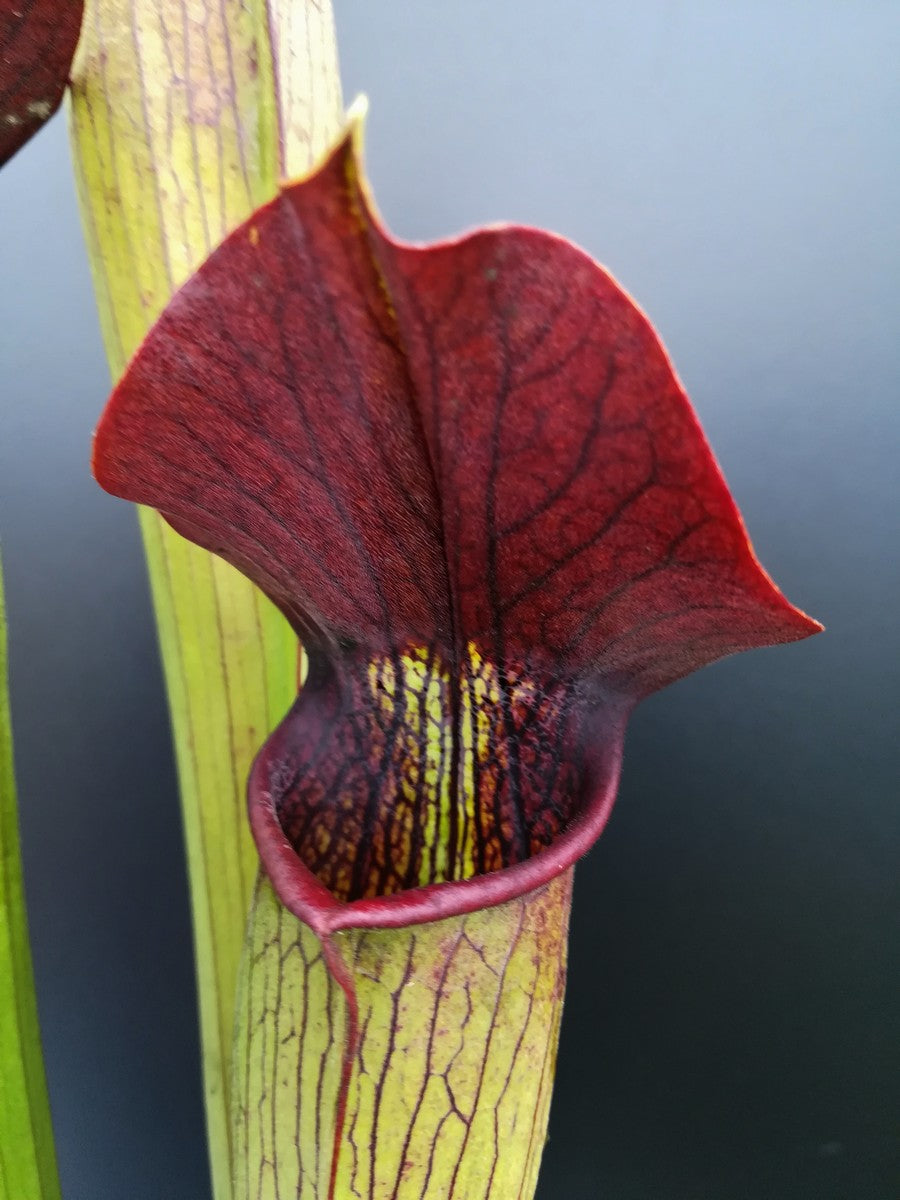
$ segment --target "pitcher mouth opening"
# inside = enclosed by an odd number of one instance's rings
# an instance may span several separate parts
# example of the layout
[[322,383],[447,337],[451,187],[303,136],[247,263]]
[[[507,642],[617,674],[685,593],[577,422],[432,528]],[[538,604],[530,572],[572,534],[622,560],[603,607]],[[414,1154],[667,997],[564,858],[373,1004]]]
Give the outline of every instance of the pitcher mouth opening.
[[499,904],[548,883],[587,850],[604,827],[617,790],[625,716],[624,705],[589,697],[577,681],[550,680],[524,663],[495,663],[472,641],[454,668],[435,647],[409,646],[395,653],[364,654],[356,648],[336,661],[315,660],[297,701],[258,755],[249,780],[249,818],[264,868],[286,908],[321,934],[352,926],[406,926]]

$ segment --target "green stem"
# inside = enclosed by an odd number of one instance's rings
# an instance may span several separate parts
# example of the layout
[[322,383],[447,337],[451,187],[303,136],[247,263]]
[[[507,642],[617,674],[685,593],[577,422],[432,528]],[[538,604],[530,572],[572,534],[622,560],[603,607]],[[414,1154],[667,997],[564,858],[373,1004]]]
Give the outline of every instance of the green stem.
[[[341,123],[341,105],[330,3],[306,0],[89,0],[69,98],[74,165],[110,371],[116,379],[169,298],[231,228],[275,193],[280,174],[303,172],[333,139]],[[245,821],[245,780],[254,754],[296,694],[297,642],[274,607],[230,567],[177,537],[154,512],[144,511],[141,520],[168,692],[181,791],[192,901],[210,1156],[216,1200],[231,1200],[232,1149],[228,1119],[232,1030],[237,976],[257,862]]]

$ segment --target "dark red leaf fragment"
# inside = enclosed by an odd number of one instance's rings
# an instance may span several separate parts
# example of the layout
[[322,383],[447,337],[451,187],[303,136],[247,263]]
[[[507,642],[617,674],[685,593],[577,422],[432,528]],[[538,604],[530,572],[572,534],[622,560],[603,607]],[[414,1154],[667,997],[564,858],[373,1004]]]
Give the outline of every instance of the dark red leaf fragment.
[[64,93],[81,28],[83,8],[83,0],[0,0],[0,165],[6,162],[44,123],[58,108]]

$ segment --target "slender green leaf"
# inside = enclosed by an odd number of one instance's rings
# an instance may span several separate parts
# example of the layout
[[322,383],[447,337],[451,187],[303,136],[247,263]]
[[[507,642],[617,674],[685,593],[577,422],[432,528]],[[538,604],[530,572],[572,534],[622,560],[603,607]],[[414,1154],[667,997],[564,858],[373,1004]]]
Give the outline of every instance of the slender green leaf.
[[13,767],[13,752],[7,686],[6,631],[2,581],[0,577],[0,1200],[59,1200],[60,1194],[42,1056],[24,900]]

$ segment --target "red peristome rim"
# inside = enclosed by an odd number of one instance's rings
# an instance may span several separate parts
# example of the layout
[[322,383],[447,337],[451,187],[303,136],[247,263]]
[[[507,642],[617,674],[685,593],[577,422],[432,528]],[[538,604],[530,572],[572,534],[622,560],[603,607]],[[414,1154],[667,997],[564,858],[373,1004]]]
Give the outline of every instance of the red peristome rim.
[[385,896],[346,902],[336,899],[300,860],[281,828],[269,786],[269,765],[278,744],[281,727],[275,731],[256,758],[248,781],[248,804],[250,825],[264,869],[284,907],[322,938],[347,928],[397,928],[427,923],[492,907],[536,890],[558,876],[591,848],[607,823],[617,792],[621,770],[625,723],[624,715],[602,747],[603,753],[591,754],[586,777],[594,776],[594,791],[585,808],[553,845],[530,858],[505,869],[457,881],[432,884]]

